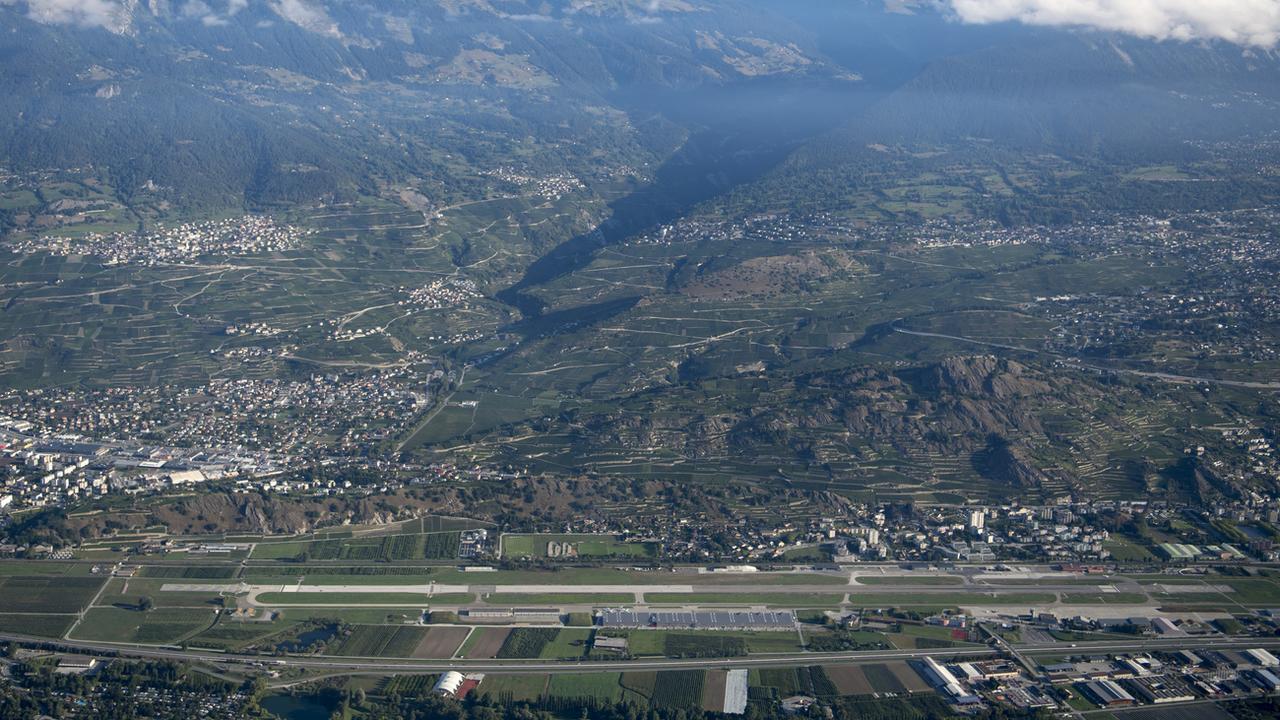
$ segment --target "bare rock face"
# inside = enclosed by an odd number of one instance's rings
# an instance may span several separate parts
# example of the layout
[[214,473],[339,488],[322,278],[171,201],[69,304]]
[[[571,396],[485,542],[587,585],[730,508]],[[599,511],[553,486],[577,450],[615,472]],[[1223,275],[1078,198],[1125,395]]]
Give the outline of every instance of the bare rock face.
[[990,356],[950,357],[938,363],[907,374],[918,389],[924,392],[988,397],[1000,400],[1022,397],[1033,397],[1050,393],[1052,389],[1048,383],[1031,375],[1026,367],[1015,361],[1000,359]]

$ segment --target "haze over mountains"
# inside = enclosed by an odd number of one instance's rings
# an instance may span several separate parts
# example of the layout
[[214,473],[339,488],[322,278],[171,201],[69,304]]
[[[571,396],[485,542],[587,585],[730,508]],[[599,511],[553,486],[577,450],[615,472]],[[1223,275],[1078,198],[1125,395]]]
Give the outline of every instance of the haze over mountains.
[[[1043,145],[1086,154],[1135,143],[1166,153],[1188,139],[1225,138],[1266,126],[1280,96],[1276,56],[1264,48],[1215,40],[1232,33],[1208,30],[1195,42],[1157,42],[1122,34],[960,23],[952,10],[916,4],[887,11],[877,3],[801,3],[694,0],[675,2],[344,2],[61,2],[44,0],[0,5],[5,32],[0,38],[3,160],[15,170],[88,164],[102,169],[125,198],[152,191],[179,205],[215,207],[322,199],[416,176],[455,190],[476,181],[473,173],[442,156],[451,152],[496,160],[529,137],[551,155],[544,162],[574,164],[593,156],[549,143],[600,132],[605,147],[626,147],[658,163],[698,131],[770,133],[790,148],[807,136],[838,129],[866,142],[913,143],[999,137],[1003,145]],[[958,3],[955,12],[983,21],[998,17]],[[1263,30],[1243,40],[1265,41]]]

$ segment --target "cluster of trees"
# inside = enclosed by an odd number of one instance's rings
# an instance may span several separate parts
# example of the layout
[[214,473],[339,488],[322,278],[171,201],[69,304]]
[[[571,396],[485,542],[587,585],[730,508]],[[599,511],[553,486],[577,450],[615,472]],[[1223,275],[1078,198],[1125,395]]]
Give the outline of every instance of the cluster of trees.
[[[133,662],[111,661],[92,674],[57,674],[51,661],[15,662],[9,681],[0,684],[0,718],[55,717],[82,717],[87,710],[98,720],[137,720],[143,718],[184,718],[202,715],[211,701],[216,702],[237,693],[244,693],[242,710],[246,718],[260,716],[255,700],[266,686],[262,683],[237,684],[194,672],[179,664],[168,662]],[[143,689],[184,691],[155,696],[138,693]]]

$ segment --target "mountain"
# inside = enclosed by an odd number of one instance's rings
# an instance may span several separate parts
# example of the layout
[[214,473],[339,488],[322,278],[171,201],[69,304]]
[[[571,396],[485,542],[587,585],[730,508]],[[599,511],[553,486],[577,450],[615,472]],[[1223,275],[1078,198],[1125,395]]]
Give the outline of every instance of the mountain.
[[0,162],[18,171],[95,165],[126,202],[146,189],[164,188],[166,200],[186,206],[235,206],[310,201],[372,191],[378,182],[428,177],[446,192],[474,195],[475,173],[451,167],[447,154],[468,156],[470,169],[496,166],[517,147],[558,149],[571,139],[584,143],[582,153],[637,146],[667,150],[670,142],[663,133],[652,139],[617,111],[631,92],[677,90],[781,78],[825,78],[856,84],[854,73],[821,57],[791,23],[740,3],[664,3],[658,11],[641,2],[492,3],[478,0],[331,2],[177,3],[154,0],[124,4],[92,26],[42,22],[34,4],[0,4],[0,21],[15,31],[0,35],[1,88],[8,100],[0,117]]
[[477,197],[487,184],[474,170],[499,166],[515,152],[529,158],[533,170],[666,161],[684,141],[710,127],[716,134],[773,131],[777,147],[845,126],[836,142],[827,137],[817,153],[835,163],[868,143],[943,143],[975,137],[1089,153],[1123,147],[1129,151],[1270,128],[1280,90],[1275,56],[1224,44],[1159,43],[1096,33],[960,25],[930,9],[888,13],[878,2],[786,3],[775,0],[453,0],[358,2],[350,0],[135,1],[94,3],[69,16],[45,0],[0,3],[0,57],[5,108],[0,114],[0,163],[16,172],[92,166],[127,205],[188,208],[258,207],[371,195],[387,183],[424,182],[444,201]]

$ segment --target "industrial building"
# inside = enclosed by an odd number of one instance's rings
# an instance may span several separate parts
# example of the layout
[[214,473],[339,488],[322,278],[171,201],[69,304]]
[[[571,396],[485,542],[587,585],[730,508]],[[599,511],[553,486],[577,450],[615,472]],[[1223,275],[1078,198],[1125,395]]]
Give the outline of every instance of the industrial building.
[[1258,648],[1256,649],[1247,649],[1243,651],[1243,654],[1259,666],[1271,668],[1280,667],[1280,659],[1265,649]]
[[1080,687],[1088,697],[1102,707],[1126,706],[1135,704],[1135,698],[1114,681],[1106,679],[1099,679],[1082,683]]
[[955,703],[959,705],[971,705],[981,703],[980,699],[965,689],[951,671],[932,658],[924,658],[923,665],[925,678],[936,688],[941,690]]
[[630,609],[608,609],[598,612],[596,619],[597,625],[606,628],[641,628],[709,630],[794,630],[796,621],[792,611],[732,611],[728,610],[686,611],[677,610],[657,611]]
[[1196,700],[1195,694],[1184,684],[1170,677],[1163,676],[1156,678],[1141,678],[1132,680],[1128,682],[1130,688],[1147,703],[1154,704],[1163,704]]
[[468,608],[460,611],[460,616],[476,622],[533,622],[560,623],[562,612],[556,608],[486,608]]

